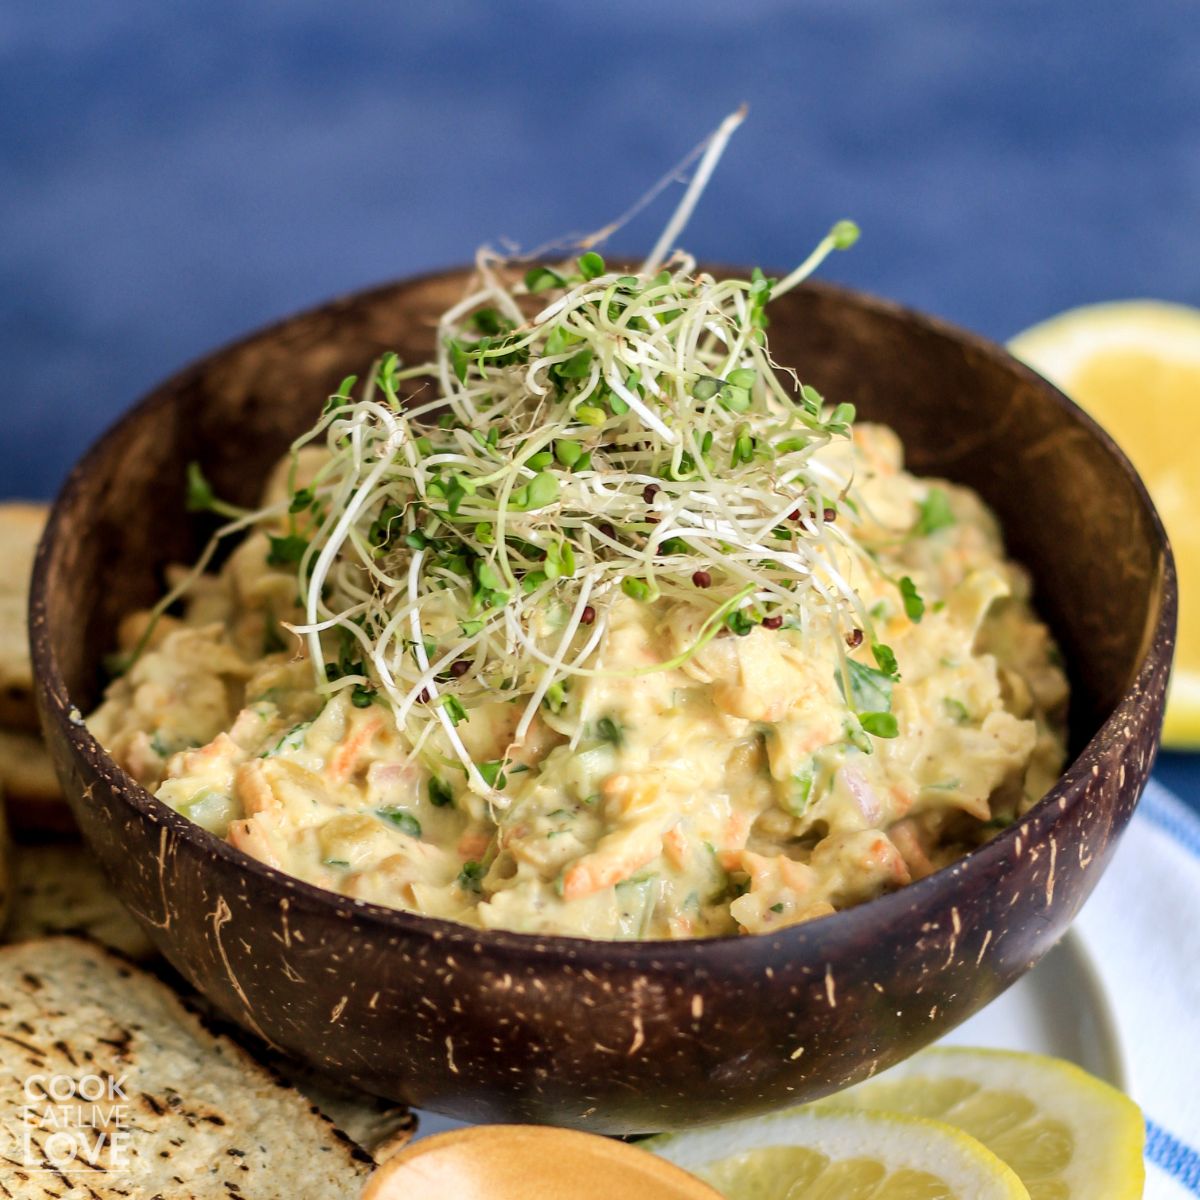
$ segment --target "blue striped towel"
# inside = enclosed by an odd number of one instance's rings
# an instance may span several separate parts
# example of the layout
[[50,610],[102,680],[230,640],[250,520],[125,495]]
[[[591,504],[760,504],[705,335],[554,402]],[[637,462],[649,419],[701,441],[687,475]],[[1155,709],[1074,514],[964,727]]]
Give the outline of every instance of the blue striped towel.
[[1128,1065],[1132,1096],[1144,1110],[1147,1123],[1147,1200],[1180,1200],[1200,1194],[1200,819],[1177,798],[1152,781],[1113,861],[1075,924],[1093,956],[1114,1010]]

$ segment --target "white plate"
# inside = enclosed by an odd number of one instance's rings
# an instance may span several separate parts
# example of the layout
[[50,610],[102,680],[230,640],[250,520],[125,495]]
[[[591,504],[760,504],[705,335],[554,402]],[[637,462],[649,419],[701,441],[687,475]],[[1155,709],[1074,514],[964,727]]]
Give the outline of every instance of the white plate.
[[944,1043],[1036,1052],[1067,1059],[1126,1092],[1130,1090],[1127,1063],[1109,1001],[1079,933],[1071,930],[1037,967],[996,1000],[945,1038]]
[[[1130,1090],[1125,1058],[1109,1002],[1080,936],[1072,930],[1037,966],[1010,989],[944,1039],[944,1043],[1035,1052],[1067,1059],[1123,1090]],[[459,1127],[465,1123],[438,1114],[419,1110],[419,1137]]]

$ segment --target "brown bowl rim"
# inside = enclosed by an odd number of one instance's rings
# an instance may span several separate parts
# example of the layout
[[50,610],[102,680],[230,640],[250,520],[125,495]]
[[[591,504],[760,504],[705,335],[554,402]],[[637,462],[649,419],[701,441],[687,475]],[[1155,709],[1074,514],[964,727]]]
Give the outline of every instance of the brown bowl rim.
[[[689,939],[620,941],[477,927],[352,898],[317,886],[258,861],[184,817],[132,779],[96,741],[83,721],[71,719],[72,706],[47,631],[45,594],[50,555],[66,504],[74,498],[94,463],[128,424],[171,400],[173,390],[215,358],[275,334],[294,321],[333,309],[346,302],[368,302],[401,289],[469,276],[471,265],[431,270],[358,289],[296,311],[223,344],[186,364],[141,396],[94,441],[72,469],[56,497],[35,557],[29,609],[30,639],[36,688],[48,713],[60,724],[70,744],[135,807],[141,818],[162,825],[202,855],[218,856],[253,880],[310,910],[317,909],[345,919],[361,918],[379,923],[390,934],[472,945],[531,962],[622,959],[633,969],[652,968],[668,959],[700,965],[705,960],[739,956],[745,936],[723,935]],[[1128,735],[1138,715],[1130,711],[1173,648],[1178,585],[1170,542],[1149,493],[1127,456],[1099,423],[1052,384],[991,339],[886,298],[825,281],[807,281],[802,289],[921,328],[999,364],[1040,390],[1082,427],[1128,478],[1146,513],[1163,558],[1153,600],[1156,610],[1148,620],[1142,654],[1129,685],[1108,716],[1041,800],[1015,823],[978,848],[923,879],[856,906],[767,934],[745,935],[779,950],[847,933],[850,937],[914,910],[968,872],[1001,864],[1018,838],[1037,837],[1052,811],[1061,814],[1081,800],[1082,784],[1097,765],[1102,745]],[[749,270],[704,262],[698,268],[720,274]]]

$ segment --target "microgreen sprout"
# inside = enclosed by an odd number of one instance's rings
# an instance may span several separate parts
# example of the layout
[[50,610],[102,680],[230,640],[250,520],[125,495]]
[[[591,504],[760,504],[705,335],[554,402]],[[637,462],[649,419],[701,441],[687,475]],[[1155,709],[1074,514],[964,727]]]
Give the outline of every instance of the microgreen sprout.
[[918,623],[922,620],[925,610],[925,603],[914,582],[909,576],[903,576],[899,582],[899,589],[906,614],[913,623]]
[[245,516],[249,510],[243,509],[223,501],[217,497],[198,463],[193,461],[188,464],[186,475],[186,506],[188,511],[195,512],[208,511],[229,518],[236,519]]
[[[321,692],[346,688],[386,706],[409,745],[465,771],[469,789],[501,805],[506,763],[474,761],[460,731],[477,707],[502,695],[521,706],[513,744],[567,706],[572,678],[630,676],[679,667],[715,637],[807,628],[820,615],[836,627],[842,689],[867,730],[891,737],[887,720],[895,658],[872,669],[846,658],[843,635],[873,627],[847,571],[863,554],[854,538],[851,469],[820,450],[851,435],[853,405],[831,403],[771,357],[766,333],[768,305],[857,238],[857,227],[839,221],[799,268],[777,282],[756,270],[749,279],[716,278],[675,246],[677,238],[741,115],[739,111],[706,143],[684,198],[641,269],[613,268],[586,238],[573,259],[519,265],[485,247],[468,293],[439,317],[434,361],[410,364],[385,354],[361,382],[349,376],[329,400],[316,426],[293,446],[324,445],[328,456],[317,477],[260,518],[267,529],[271,565],[296,571],[303,618],[288,627],[305,642]],[[611,608],[623,600],[696,610],[692,643],[662,663],[623,669],[604,664],[603,649]],[[232,530],[253,523],[237,510],[219,508],[199,469],[189,473],[189,502],[233,517]],[[442,773],[429,784],[430,803],[443,807],[454,799]],[[593,728],[612,743],[620,727],[603,717]],[[380,815],[409,829],[416,819],[383,811]],[[328,675],[327,662],[357,668]]]

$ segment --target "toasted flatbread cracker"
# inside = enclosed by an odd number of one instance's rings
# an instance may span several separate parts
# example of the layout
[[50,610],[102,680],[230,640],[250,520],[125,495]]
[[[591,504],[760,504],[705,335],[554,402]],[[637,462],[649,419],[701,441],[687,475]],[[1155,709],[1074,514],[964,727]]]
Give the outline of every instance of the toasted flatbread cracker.
[[133,960],[144,961],[156,956],[153,944],[117,898],[92,853],[79,842],[58,841],[41,843],[18,843],[14,848],[14,905],[6,935],[9,941],[25,941],[61,934],[73,934],[115,949]]
[[35,550],[49,510],[44,504],[0,503],[0,725],[36,732],[39,727],[32,689],[32,674],[28,651],[27,616],[30,577]]
[[7,825],[2,805],[0,808],[0,931],[3,931],[7,923],[12,904],[13,894],[15,887],[13,876],[13,865]]
[[417,1116],[405,1105],[390,1101],[332,1081],[310,1068],[268,1055],[267,1063],[315,1104],[319,1110],[379,1164],[411,1142],[417,1130]]
[[47,750],[38,735],[0,728],[0,787],[4,791],[10,824],[14,831],[31,831],[47,833],[64,833],[77,832],[74,820],[60,786]]
[[[0,1024],[9,1035],[0,1039],[0,1141],[7,1135],[1,1193],[13,1200],[231,1200],[357,1200],[371,1161],[293,1089],[264,1069],[230,1039],[208,1030],[162,982],[95,944],[72,938],[53,938],[0,948]],[[67,1102],[29,1101],[29,1088],[54,1087],[54,1095],[71,1094]],[[74,1128],[75,1142],[54,1136]],[[97,1146],[99,1131],[109,1139]],[[98,1090],[104,1098],[88,1104]]]

